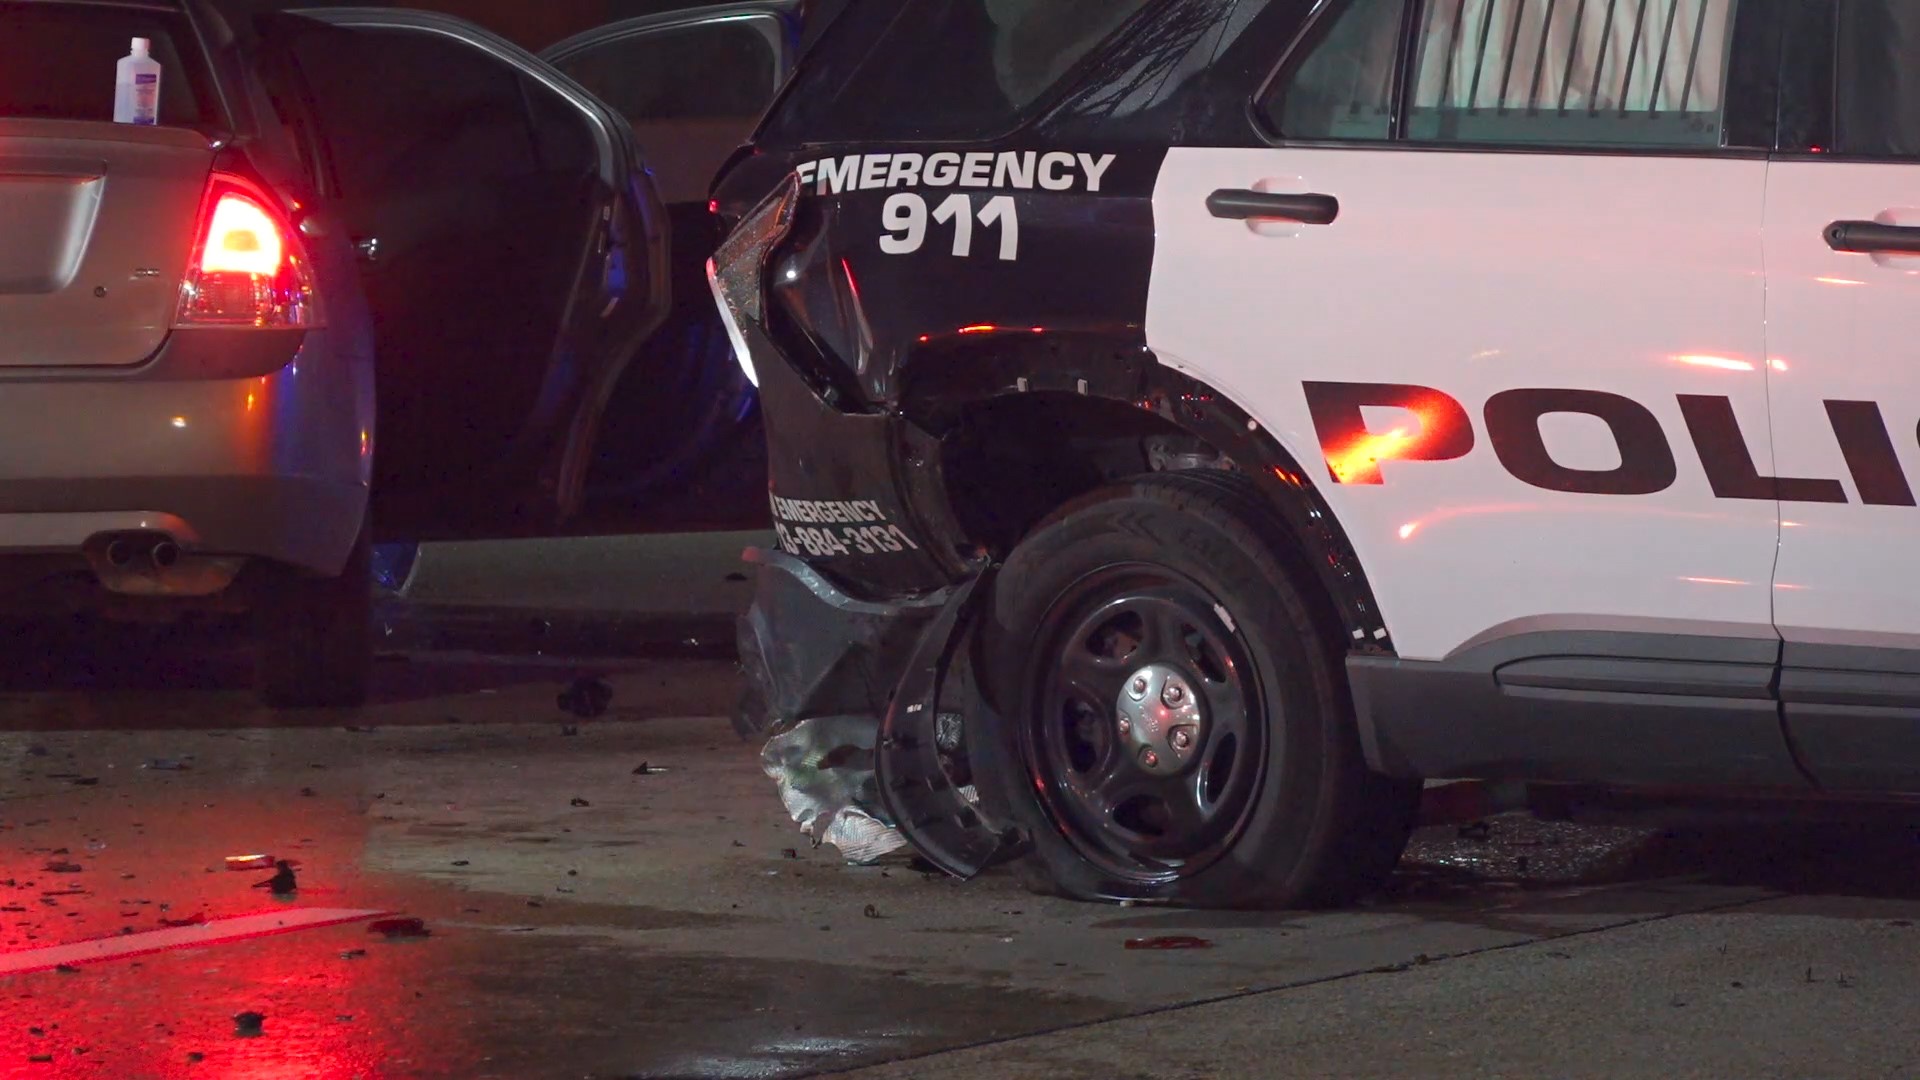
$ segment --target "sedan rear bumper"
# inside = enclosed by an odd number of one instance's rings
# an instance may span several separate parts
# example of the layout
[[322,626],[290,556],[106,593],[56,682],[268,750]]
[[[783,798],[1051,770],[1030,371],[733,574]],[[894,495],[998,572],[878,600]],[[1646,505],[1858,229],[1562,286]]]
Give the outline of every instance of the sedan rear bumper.
[[326,332],[312,332],[289,364],[268,374],[249,377],[190,379],[117,375],[0,378],[0,554],[76,552],[102,533],[133,531],[165,533],[186,553],[265,559],[326,575],[340,572],[357,537],[365,514],[372,447],[370,379],[358,378],[343,359],[328,354]]

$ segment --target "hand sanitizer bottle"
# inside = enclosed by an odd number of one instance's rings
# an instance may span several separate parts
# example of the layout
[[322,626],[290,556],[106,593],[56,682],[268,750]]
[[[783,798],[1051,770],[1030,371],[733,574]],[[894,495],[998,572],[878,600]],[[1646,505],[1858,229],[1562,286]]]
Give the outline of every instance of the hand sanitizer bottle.
[[158,119],[161,66],[151,58],[151,44],[148,38],[134,38],[131,54],[118,61],[114,113],[115,123],[155,125]]

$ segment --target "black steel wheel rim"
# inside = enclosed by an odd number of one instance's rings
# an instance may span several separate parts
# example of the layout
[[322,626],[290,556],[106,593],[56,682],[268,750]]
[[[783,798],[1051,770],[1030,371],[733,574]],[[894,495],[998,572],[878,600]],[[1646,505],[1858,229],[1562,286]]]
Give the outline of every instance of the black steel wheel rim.
[[[1107,567],[1081,579],[1056,599],[1042,619],[1027,680],[1028,722],[1022,726],[1024,755],[1034,788],[1055,828],[1085,857],[1111,876],[1141,884],[1161,884],[1201,872],[1234,845],[1252,813],[1266,769],[1268,725],[1251,653],[1226,607],[1205,588],[1179,572],[1146,563]],[[1144,735],[1154,724],[1127,695],[1149,677],[1162,704],[1178,683],[1202,711],[1203,721],[1182,725],[1172,720],[1173,737]],[[1173,748],[1183,725],[1189,734],[1186,751]]]

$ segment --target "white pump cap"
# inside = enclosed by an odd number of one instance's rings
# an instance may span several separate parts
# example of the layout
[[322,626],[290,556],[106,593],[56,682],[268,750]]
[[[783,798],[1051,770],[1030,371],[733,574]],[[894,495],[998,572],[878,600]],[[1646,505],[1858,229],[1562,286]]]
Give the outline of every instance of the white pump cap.
[[151,44],[150,39],[137,37],[132,40],[132,54],[137,57],[145,58],[150,57]]

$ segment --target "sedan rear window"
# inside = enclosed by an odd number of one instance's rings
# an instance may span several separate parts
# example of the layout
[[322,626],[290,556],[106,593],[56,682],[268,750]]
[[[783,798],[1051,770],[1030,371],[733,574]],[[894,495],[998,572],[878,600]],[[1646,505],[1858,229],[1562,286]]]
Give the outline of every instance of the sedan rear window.
[[117,65],[137,36],[149,39],[162,72],[159,123],[172,126],[211,127],[217,124],[206,64],[185,14],[143,8],[39,2],[35,0],[0,0],[0,117],[112,121]]
[[848,5],[789,87],[761,138],[812,142],[904,138],[942,140],[983,139],[1006,133],[1027,118],[1100,45],[1155,0],[918,0],[900,5]]

